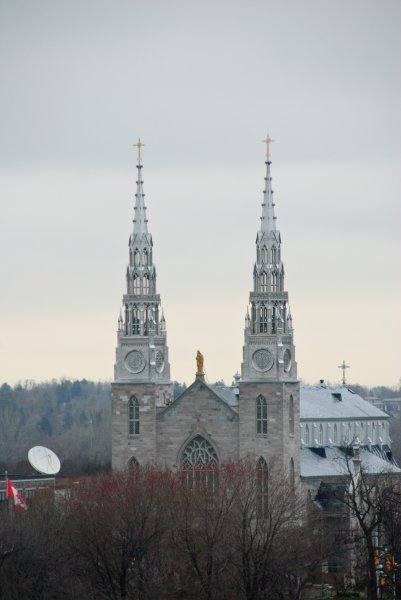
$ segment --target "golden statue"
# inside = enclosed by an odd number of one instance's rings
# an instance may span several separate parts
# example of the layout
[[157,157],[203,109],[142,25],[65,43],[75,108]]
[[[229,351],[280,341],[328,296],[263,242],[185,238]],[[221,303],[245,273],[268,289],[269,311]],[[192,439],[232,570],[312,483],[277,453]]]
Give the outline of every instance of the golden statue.
[[196,355],[197,371],[196,375],[204,375],[204,358],[201,352],[198,350]]

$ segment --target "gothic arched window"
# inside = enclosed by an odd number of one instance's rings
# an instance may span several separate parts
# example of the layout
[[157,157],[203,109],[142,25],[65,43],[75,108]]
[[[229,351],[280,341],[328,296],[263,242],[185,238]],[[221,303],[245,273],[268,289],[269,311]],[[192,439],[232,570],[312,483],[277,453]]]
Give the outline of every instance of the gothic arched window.
[[185,473],[187,485],[191,488],[195,488],[201,485],[211,489],[216,489],[218,475],[217,471],[218,459],[217,454],[214,448],[206,439],[198,435],[191,440],[183,450],[181,463],[183,472]]
[[319,429],[319,445],[323,446],[324,437],[323,436],[323,428],[322,424],[320,424]]
[[135,306],[132,310],[132,334],[137,336],[140,332],[140,313],[139,309]]
[[146,272],[143,278],[143,293],[144,295],[148,295],[149,293],[149,274],[147,273]]
[[140,430],[139,413],[139,404],[138,399],[134,396],[132,396],[129,401],[128,408],[128,427],[129,435],[138,435]]
[[134,281],[133,290],[134,294],[140,294],[140,279],[138,274],[136,272],[133,277]]
[[142,264],[143,266],[147,266],[148,264],[148,252],[146,248],[143,250],[142,257]]
[[272,292],[276,292],[277,290],[277,274],[276,272],[272,272],[271,277],[271,290]]
[[262,272],[260,276],[260,291],[263,292],[267,292],[268,290],[267,284],[268,280],[267,274],[266,272]]
[[268,252],[266,246],[263,246],[262,251],[262,261],[263,263],[267,263],[268,259]]
[[309,446],[310,442],[310,436],[309,427],[307,423],[305,427],[304,442],[305,446]]
[[140,266],[140,253],[137,247],[134,252],[134,265],[136,266]]
[[294,434],[294,400],[292,395],[290,396],[289,405],[289,432],[290,434]]
[[276,259],[277,257],[276,252],[276,248],[274,245],[271,249],[271,263],[274,264],[276,263]]
[[267,403],[265,398],[261,394],[256,401],[256,433],[259,435],[267,435],[268,431],[267,412]]
[[260,331],[261,333],[265,333],[267,332],[268,324],[268,310],[266,306],[262,305],[260,309]]

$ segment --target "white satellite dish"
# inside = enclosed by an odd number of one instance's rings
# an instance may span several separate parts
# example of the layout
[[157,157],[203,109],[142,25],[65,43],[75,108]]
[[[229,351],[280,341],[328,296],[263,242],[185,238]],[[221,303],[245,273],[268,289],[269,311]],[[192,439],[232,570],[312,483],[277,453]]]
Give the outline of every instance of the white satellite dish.
[[41,446],[35,446],[30,449],[28,453],[28,458],[29,462],[34,469],[43,474],[48,475],[55,475],[60,471],[61,465],[60,461],[56,454],[51,450],[45,447]]

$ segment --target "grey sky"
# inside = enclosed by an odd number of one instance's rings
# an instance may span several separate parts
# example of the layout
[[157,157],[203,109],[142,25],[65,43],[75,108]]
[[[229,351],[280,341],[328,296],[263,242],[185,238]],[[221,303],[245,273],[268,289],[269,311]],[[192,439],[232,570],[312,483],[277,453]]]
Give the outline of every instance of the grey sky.
[[308,380],[339,378],[338,366],[344,357],[352,366],[350,379],[366,383],[396,384],[400,376],[400,262],[399,221],[401,128],[400,41],[401,3],[391,0],[210,2],[4,1],[0,1],[0,126],[1,260],[0,337],[1,380],[66,376],[111,378],[114,355],[116,320],[122,296],[135,180],[133,144],[140,135],[145,142],[143,175],[162,302],[166,312],[173,378],[191,382],[194,370],[194,354],[198,346],[204,351],[209,379],[229,378],[240,367],[243,323],[250,287],[264,176],[262,139],[268,129],[274,139],[272,171],[289,295],[293,314],[300,376]]

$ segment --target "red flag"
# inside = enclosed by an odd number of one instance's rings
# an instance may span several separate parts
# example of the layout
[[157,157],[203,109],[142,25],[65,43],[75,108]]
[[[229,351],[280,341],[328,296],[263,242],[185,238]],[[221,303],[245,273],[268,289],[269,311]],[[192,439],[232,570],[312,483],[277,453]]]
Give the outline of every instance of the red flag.
[[7,479],[7,495],[8,497],[13,499],[14,506],[14,510],[17,511],[27,510],[27,506],[24,500],[11,481],[11,480]]

